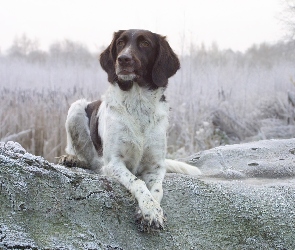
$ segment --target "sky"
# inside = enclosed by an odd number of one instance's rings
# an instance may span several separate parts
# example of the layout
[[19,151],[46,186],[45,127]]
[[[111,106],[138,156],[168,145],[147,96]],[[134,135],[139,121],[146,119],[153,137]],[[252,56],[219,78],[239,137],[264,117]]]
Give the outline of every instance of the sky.
[[157,0],[137,1],[125,0],[14,0],[0,0],[0,48],[3,53],[10,47],[14,39],[24,34],[31,39],[37,39],[41,49],[46,50],[50,44],[67,39],[85,44],[92,51],[99,51],[110,43],[113,32],[123,29],[137,28],[149,30],[166,36],[173,49],[178,53],[189,51],[190,44],[199,46],[203,43],[206,47],[210,47],[214,41],[220,49],[230,49],[243,52],[254,44],[259,44],[264,42],[273,43],[281,39],[285,34],[284,26],[278,19],[282,11],[282,0]]

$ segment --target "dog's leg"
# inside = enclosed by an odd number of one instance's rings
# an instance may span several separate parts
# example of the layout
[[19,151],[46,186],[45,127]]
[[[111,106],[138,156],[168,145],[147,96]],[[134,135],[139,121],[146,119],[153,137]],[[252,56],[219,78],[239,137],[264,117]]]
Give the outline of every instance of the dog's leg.
[[[141,175],[142,181],[143,179],[146,184],[147,188],[149,189],[151,194],[153,197],[158,203],[160,205],[163,196],[163,192],[162,183],[166,172],[165,165],[159,165],[161,164],[157,165],[153,168],[143,172]],[[139,207],[136,213],[136,221],[141,222],[140,226],[140,230],[145,231],[149,230],[151,228],[146,227],[142,222],[144,219],[144,214],[143,214],[141,209]],[[163,228],[163,224],[160,225],[156,227],[156,229],[161,228],[159,229]],[[163,221],[167,220],[166,219],[164,213],[163,216]]]
[[142,223],[148,226],[152,226],[156,228],[162,228],[164,220],[163,211],[158,200],[153,197],[153,196],[147,187],[145,182],[138,178],[134,175],[128,170],[123,162],[119,159],[110,161],[106,166],[102,168],[102,172],[115,178],[128,189],[133,196],[137,199],[140,211],[142,215],[141,217]]
[[65,126],[66,126],[67,137],[67,141],[66,152],[67,154],[76,156],[80,161],[84,163],[84,166],[88,166],[88,168],[95,171],[99,171],[102,165],[102,161],[97,152],[91,139],[89,125],[89,120],[86,114],[85,108],[87,107],[88,103],[86,100],[78,100],[72,104],[69,110]]
[[145,182],[152,195],[158,202],[160,204],[161,201],[163,196],[163,191],[162,184],[166,171],[165,165],[163,164],[157,164],[155,167],[151,168],[148,170],[144,171],[141,175],[142,178]]

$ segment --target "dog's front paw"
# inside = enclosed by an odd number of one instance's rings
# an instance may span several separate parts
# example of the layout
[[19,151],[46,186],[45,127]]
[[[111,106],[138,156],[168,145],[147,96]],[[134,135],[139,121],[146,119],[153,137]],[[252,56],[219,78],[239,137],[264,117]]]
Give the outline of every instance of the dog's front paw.
[[138,208],[136,214],[136,222],[138,223],[138,227],[140,231],[145,232],[155,231],[162,230],[164,227],[164,223],[166,220],[164,216],[163,211],[158,202],[152,199],[151,200],[147,202],[143,202],[142,209]]

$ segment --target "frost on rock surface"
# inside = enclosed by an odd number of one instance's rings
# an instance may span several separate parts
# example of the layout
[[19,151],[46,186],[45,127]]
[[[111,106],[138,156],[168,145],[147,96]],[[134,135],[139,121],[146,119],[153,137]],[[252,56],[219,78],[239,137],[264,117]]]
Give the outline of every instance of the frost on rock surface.
[[200,168],[206,177],[232,179],[255,178],[269,178],[271,183],[277,179],[281,179],[288,178],[293,179],[295,175],[295,139],[286,139],[284,140],[264,140],[255,142],[233,145],[222,146],[201,152],[194,155],[187,159],[190,163]]
[[123,186],[109,178],[77,169],[70,169],[50,163],[41,157],[32,155],[15,142],[0,143],[0,249],[202,249],[295,249],[295,195],[294,168],[295,139],[289,140],[271,140],[245,144],[220,147],[199,153],[187,160],[201,168],[204,175],[198,178],[175,174],[168,174],[165,178],[162,206],[167,217],[167,222],[163,231],[142,234],[137,228],[134,215],[137,205],[135,201]]

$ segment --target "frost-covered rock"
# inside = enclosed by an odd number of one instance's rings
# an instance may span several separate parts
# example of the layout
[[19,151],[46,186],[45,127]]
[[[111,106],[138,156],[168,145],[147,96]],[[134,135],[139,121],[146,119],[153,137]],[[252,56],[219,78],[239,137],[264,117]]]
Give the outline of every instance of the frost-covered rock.
[[[19,144],[12,142],[0,143],[0,249],[151,249],[295,249],[295,208],[294,156],[295,140],[283,140],[279,141],[265,141],[249,144],[222,147],[202,152],[195,156],[193,161],[202,169],[204,176],[199,179],[182,175],[170,174],[166,176],[164,183],[164,195],[162,206],[167,216],[166,228],[161,232],[143,233],[139,232],[134,220],[134,214],[137,204],[124,187],[109,178],[88,173],[84,170],[70,169],[50,163],[40,157],[29,154]],[[291,165],[281,164],[288,161]],[[269,165],[270,170],[266,171]],[[258,170],[262,166],[262,171]]]
[[218,147],[198,153],[186,159],[192,164],[200,168],[205,176],[210,177],[216,177],[229,179],[252,178],[268,178],[272,180],[276,178],[291,178],[295,177],[295,139],[287,139],[283,140],[264,140],[256,142],[223,146]]

